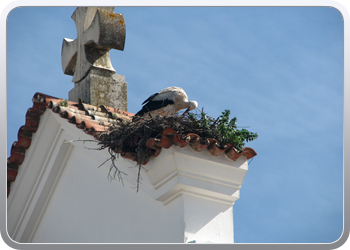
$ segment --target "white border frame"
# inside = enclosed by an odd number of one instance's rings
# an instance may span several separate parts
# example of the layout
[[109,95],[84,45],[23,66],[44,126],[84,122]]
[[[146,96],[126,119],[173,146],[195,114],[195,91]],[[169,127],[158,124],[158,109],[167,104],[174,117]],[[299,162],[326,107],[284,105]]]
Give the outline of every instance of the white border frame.
[[[253,248],[262,249],[294,249],[299,246],[302,249],[333,249],[337,248],[346,249],[350,244],[343,245],[348,238],[349,234],[349,218],[350,211],[349,198],[345,200],[345,197],[350,197],[349,192],[350,184],[345,181],[349,179],[350,170],[345,167],[349,161],[349,156],[345,153],[350,151],[349,139],[350,132],[344,129],[350,127],[350,116],[348,112],[349,105],[349,78],[348,74],[349,70],[349,60],[348,45],[350,29],[349,28],[349,15],[344,6],[350,7],[347,0],[341,0],[335,1],[323,0],[315,1],[309,0],[257,1],[225,1],[221,0],[211,1],[205,0],[199,1],[187,0],[167,1],[166,3],[159,1],[151,1],[129,0],[124,2],[114,1],[98,1],[98,6],[282,6],[321,6],[333,7],[337,9],[342,13],[344,21],[344,106],[343,131],[344,175],[344,230],[342,235],[336,242],[321,244],[239,244],[235,243],[234,246],[224,244],[215,246],[217,247],[231,249],[235,246],[235,249],[249,249]],[[71,1],[64,0],[58,1],[54,0],[49,2],[40,0],[30,1],[18,1],[2,0],[0,4],[2,12],[1,17],[2,47],[1,59],[2,65],[2,82],[6,83],[6,19],[11,10],[20,6],[97,6],[95,1],[88,0],[84,1]],[[67,247],[67,249],[96,249],[96,244],[15,244],[8,236],[6,230],[6,180],[3,184],[1,201],[5,203],[0,208],[1,231],[4,242],[2,249],[12,247],[18,249],[61,249]],[[153,244],[148,245],[138,244],[122,244],[124,249],[138,248],[163,249],[165,244]],[[166,244],[166,247],[183,248],[192,247],[200,249],[214,247],[210,245],[194,244]],[[1,130],[4,141],[1,145],[2,152],[6,153],[6,131],[7,123],[2,123],[3,128]],[[6,107],[6,84],[1,84],[1,96],[2,107]],[[99,249],[115,249],[116,244],[99,244]],[[6,117],[5,109],[0,109],[2,117]],[[3,170],[3,177],[7,176],[4,167]]]

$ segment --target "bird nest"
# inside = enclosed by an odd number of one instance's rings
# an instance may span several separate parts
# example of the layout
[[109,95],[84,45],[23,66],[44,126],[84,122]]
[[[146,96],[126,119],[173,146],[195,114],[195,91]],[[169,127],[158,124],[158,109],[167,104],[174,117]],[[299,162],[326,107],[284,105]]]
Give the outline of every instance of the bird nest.
[[[142,116],[144,117],[135,116],[132,121],[117,119],[115,124],[110,127],[108,131],[101,133],[98,142],[100,149],[108,149],[111,156],[110,160],[112,162],[109,173],[109,178],[122,180],[122,176],[123,172],[118,169],[116,162],[118,156],[132,155],[138,166],[137,189],[138,190],[141,177],[141,171],[142,165],[148,162],[149,158],[156,150],[147,147],[146,144],[149,139],[160,139],[164,129],[169,128],[173,129],[179,136],[181,140],[185,140],[187,135],[191,133],[199,135],[202,139],[203,144],[209,138],[215,138],[219,143],[219,147],[225,143],[232,143],[239,152],[243,144],[242,139],[247,141],[255,139],[257,135],[246,130],[242,138],[242,130],[237,130],[235,125],[236,119],[228,120],[229,112],[223,113],[223,115],[216,119],[206,116],[203,112],[198,115],[190,113],[185,116],[176,115],[178,114],[163,117],[159,116]],[[227,132],[231,132],[231,138],[228,139]]]
[[126,173],[119,170],[116,164],[116,161],[119,155],[123,156],[133,154],[137,163],[138,168],[137,189],[138,189],[141,178],[140,172],[143,164],[145,164],[153,154],[155,150],[147,147],[146,144],[148,140],[152,138],[156,139],[160,139],[164,129],[169,127],[176,131],[183,141],[188,133],[195,133],[205,137],[205,132],[198,129],[195,123],[187,116],[172,115],[164,117],[159,116],[143,118],[145,117],[136,117],[131,121],[119,119],[110,127],[108,131],[101,133],[98,144],[100,145],[101,149],[108,149],[111,156],[111,165],[109,173],[109,177],[112,179],[117,179],[122,180],[121,175]]
[[135,117],[133,121],[119,120],[109,128],[109,131],[105,132],[100,135],[100,140],[99,144],[104,148],[110,148],[113,152],[122,154],[126,152],[137,153],[137,163],[140,164],[148,161],[150,153],[155,150],[146,147],[147,141],[152,138],[160,139],[164,129],[169,127],[176,131],[183,141],[188,133],[195,133],[202,137],[206,137],[205,132],[197,127],[197,124],[187,116],[186,117],[174,115],[164,117],[158,116],[146,118],[140,117]]

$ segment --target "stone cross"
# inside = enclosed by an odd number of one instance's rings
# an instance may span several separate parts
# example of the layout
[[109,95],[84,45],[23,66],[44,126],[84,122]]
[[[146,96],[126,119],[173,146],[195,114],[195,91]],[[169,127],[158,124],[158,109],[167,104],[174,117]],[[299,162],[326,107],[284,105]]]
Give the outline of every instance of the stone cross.
[[64,38],[62,46],[62,67],[65,74],[74,76],[72,80],[76,85],[69,93],[69,100],[78,102],[81,98],[86,103],[94,105],[104,105],[120,109],[127,111],[126,94],[126,83],[123,76],[117,75],[111,63],[109,53],[110,49],[124,50],[125,38],[125,22],[122,14],[113,13],[114,7],[78,7],[75,11],[72,16],[77,29],[77,37],[75,40]]

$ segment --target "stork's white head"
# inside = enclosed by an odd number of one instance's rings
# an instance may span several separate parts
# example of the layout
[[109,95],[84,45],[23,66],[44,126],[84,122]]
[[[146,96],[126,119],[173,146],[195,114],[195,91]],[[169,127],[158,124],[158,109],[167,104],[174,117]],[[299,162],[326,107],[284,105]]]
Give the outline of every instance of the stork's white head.
[[198,107],[198,103],[195,101],[189,101],[188,104],[189,102],[189,107],[187,109],[182,115],[183,116],[191,110],[196,109]]
[[198,103],[195,101],[190,101],[189,104],[189,108],[188,109],[189,111],[192,110],[196,109],[198,107]]

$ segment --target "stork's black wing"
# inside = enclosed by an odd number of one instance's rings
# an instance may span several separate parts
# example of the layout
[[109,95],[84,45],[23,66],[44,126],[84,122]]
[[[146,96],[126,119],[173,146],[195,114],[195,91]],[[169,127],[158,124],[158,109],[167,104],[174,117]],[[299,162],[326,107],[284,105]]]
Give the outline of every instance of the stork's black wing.
[[154,100],[150,100],[151,98],[158,94],[158,93],[154,95],[147,99],[144,103],[146,103],[139,112],[136,113],[135,116],[141,116],[148,112],[159,109],[163,107],[165,107],[170,104],[174,104],[174,101],[168,99],[155,101]]
[[159,94],[160,93],[156,93],[152,95],[142,103],[142,105],[148,102],[154,98],[155,96]]

